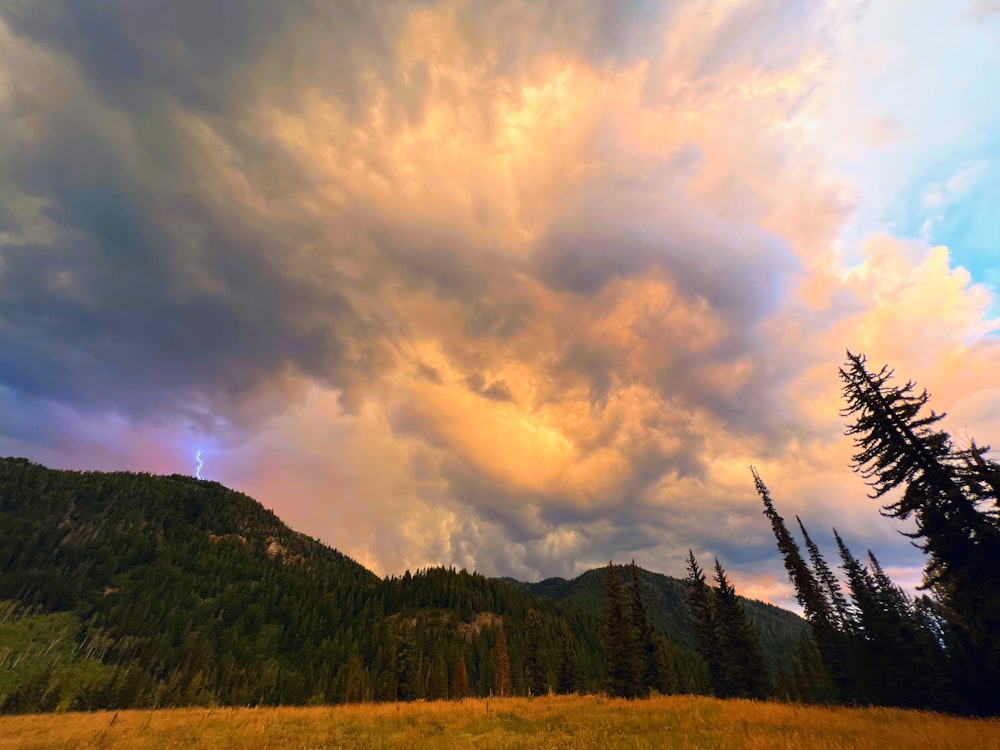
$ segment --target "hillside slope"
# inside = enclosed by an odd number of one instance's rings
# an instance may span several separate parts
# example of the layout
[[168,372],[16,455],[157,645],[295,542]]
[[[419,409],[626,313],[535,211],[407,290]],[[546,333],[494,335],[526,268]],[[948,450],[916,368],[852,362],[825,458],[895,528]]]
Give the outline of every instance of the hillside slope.
[[[552,686],[562,658],[572,661],[573,687],[586,692],[603,687],[602,607],[600,585],[603,570],[593,571],[573,581],[516,584],[442,567],[381,579],[336,550],[291,529],[253,499],[214,483],[181,476],[51,470],[20,458],[0,460],[0,711],[204,704],[265,704],[409,699],[488,694],[494,688],[495,650],[501,624],[506,634],[514,690],[524,691],[525,625],[529,608],[540,613],[542,657]],[[672,688],[693,693],[704,688],[704,674],[688,645],[691,639],[676,580],[644,573],[653,618],[674,641]],[[778,628],[790,652],[798,630]]]
[[[686,585],[684,581],[640,568],[640,578],[652,622],[672,642],[686,650],[694,650],[694,634],[685,600]],[[792,655],[799,636],[807,631],[807,623],[796,614],[767,603],[739,597],[760,640],[766,657],[773,663],[789,667]],[[603,591],[606,569],[600,568],[588,571],[571,580],[556,577],[529,584],[523,584],[524,590],[535,596],[547,598],[600,612],[604,606],[604,595]],[[626,580],[627,572],[623,567],[618,572],[622,580]]]

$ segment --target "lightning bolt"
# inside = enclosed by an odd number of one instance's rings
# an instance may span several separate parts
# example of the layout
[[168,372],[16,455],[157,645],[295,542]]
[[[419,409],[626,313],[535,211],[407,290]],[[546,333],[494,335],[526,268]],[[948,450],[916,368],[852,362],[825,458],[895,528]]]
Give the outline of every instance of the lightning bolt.
[[201,458],[201,449],[198,449],[196,453],[196,459],[198,463],[196,470],[196,478],[200,480],[202,479],[200,472],[204,464]]

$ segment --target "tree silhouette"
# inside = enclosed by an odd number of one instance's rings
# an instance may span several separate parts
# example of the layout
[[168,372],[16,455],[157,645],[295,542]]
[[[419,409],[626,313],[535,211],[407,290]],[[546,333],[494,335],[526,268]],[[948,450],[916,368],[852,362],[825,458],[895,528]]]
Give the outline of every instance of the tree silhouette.
[[658,641],[662,638],[653,627],[643,593],[639,569],[633,559],[628,567],[629,581],[629,612],[633,631],[639,651],[638,655],[640,664],[638,692],[646,696],[653,690],[661,690],[663,683],[663,676],[661,672],[662,649]]
[[932,590],[940,601],[941,609],[954,633],[958,653],[964,654],[964,672],[978,685],[965,696],[982,711],[1000,711],[1000,585],[1000,525],[998,521],[1000,465],[985,458],[987,450],[972,442],[967,450],[956,450],[948,433],[934,427],[945,415],[925,410],[930,397],[925,389],[918,394],[912,380],[900,387],[892,385],[893,371],[885,365],[876,373],[868,371],[865,355],[848,353],[845,365],[840,371],[846,405],[841,414],[852,420],[846,431],[855,441],[854,467],[873,489],[872,498],[881,498],[897,488],[904,489],[899,497],[883,506],[883,513],[904,520],[914,516],[917,530],[912,535],[928,556],[923,586]]
[[721,657],[723,695],[761,699],[771,694],[771,683],[766,662],[757,637],[736,594],[735,588],[728,579],[717,557],[715,563],[716,598],[715,617],[718,644]]
[[604,633],[604,640],[607,653],[606,672],[608,694],[617,697],[636,697],[640,679],[636,638],[628,613],[623,589],[613,562],[609,560],[605,580],[605,601],[606,613]]
[[707,584],[705,576],[690,548],[687,566],[688,575],[687,580],[686,602],[691,615],[695,636],[696,650],[707,666],[712,693],[722,696],[725,692],[725,685],[722,661],[723,655],[719,639],[715,608],[715,594]]

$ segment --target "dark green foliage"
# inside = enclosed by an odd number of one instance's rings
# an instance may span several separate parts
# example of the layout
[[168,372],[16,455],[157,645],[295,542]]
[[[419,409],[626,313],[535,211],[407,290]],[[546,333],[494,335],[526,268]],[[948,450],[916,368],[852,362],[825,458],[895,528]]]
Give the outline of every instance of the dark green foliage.
[[816,580],[820,587],[820,593],[824,596],[826,609],[830,614],[831,625],[838,630],[844,630],[851,619],[846,598],[843,592],[839,581],[825,560],[815,542],[813,541],[800,518],[796,515],[796,520],[798,524],[809,555],[812,571]]
[[725,682],[723,672],[723,657],[716,617],[715,592],[707,585],[705,575],[690,549],[687,566],[688,574],[687,604],[694,628],[696,651],[702,659],[707,668],[711,693],[722,696],[725,691]]
[[606,569],[605,586],[605,598],[606,602],[604,640],[607,657],[606,668],[607,690],[612,697],[636,697],[640,686],[639,652],[636,634],[628,614],[628,608],[624,591],[615,566],[610,560]]
[[806,703],[828,703],[837,701],[838,691],[834,685],[829,671],[823,663],[822,658],[810,632],[803,632],[797,648],[790,678],[785,674],[785,692],[788,697]]
[[[798,589],[802,582],[820,582],[811,595],[823,595],[823,605],[831,617],[813,624],[813,645],[803,643],[791,679],[784,679],[784,691],[802,701],[835,701],[925,708],[952,709],[957,707],[947,686],[950,657],[945,647],[946,634],[941,620],[924,603],[918,608],[889,578],[869,552],[870,569],[861,564],[850,552],[838,534],[834,532],[850,594],[849,604],[835,576],[799,518],[799,524],[813,563],[809,577],[791,575],[798,565],[789,565],[790,577]],[[783,524],[767,494],[767,507],[774,525]],[[786,531],[775,535],[780,540],[784,538],[786,550],[795,542]],[[755,473],[759,491],[762,483]]]
[[951,632],[946,638],[967,682],[976,685],[963,694],[963,702],[982,712],[1000,712],[1000,585],[1000,522],[997,515],[1000,499],[1000,464],[986,459],[987,450],[971,442],[968,449],[956,450],[948,433],[934,427],[944,416],[925,409],[929,399],[926,389],[918,394],[912,381],[900,387],[892,385],[893,371],[885,366],[875,374],[867,370],[866,357],[848,352],[847,362],[840,372],[846,404],[843,415],[852,419],[846,431],[855,438],[854,467],[873,488],[872,497],[880,498],[901,487],[899,498],[883,506],[884,513],[903,520],[914,517],[917,529],[913,536],[928,556],[923,587],[932,591]]
[[691,550],[688,552],[687,604],[696,634],[696,648],[706,666],[710,692],[720,697],[764,698],[772,694],[769,669],[756,634],[736,593],[717,558],[715,565],[715,580],[718,586],[713,590],[706,582],[706,577]]
[[[514,642],[522,644],[525,612],[533,606],[547,622],[565,618],[598,654],[600,620],[569,605],[537,600],[514,586],[463,571],[434,569],[382,580],[330,548],[290,530],[255,501],[213,483],[179,477],[51,471],[23,460],[0,460],[0,550],[4,550],[0,579],[0,596],[16,603],[19,612],[60,612],[75,623],[61,642],[70,646],[46,677],[41,659],[23,658],[15,671],[5,672],[11,679],[9,690],[0,685],[0,704],[16,692],[24,710],[36,710],[56,696],[52,689],[36,696],[39,679],[59,687],[58,706],[86,708],[223,703],[290,703],[412,699],[441,688],[440,658],[460,653],[468,665],[465,691],[484,696],[494,686],[489,654],[494,642],[492,621],[509,613]],[[595,683],[602,675],[596,666],[587,679]],[[513,657],[521,671],[523,651]]]
[[396,700],[405,701],[415,700],[423,697],[421,674],[423,654],[416,632],[416,623],[408,623],[404,621],[401,625],[401,632],[396,636],[395,643],[394,657],[391,663],[391,669],[395,672]]
[[633,560],[628,567],[629,583],[628,591],[630,620],[638,649],[639,673],[638,693],[643,696],[649,695],[653,690],[667,692],[669,681],[666,674],[668,667],[664,653],[663,638],[653,627],[645,601],[639,569]]
[[528,610],[525,626],[525,685],[528,695],[537,696],[542,695],[548,692],[547,668],[544,660],[542,621],[538,611],[532,608]]
[[[852,700],[849,690],[851,681],[846,664],[846,659],[837,619],[843,615],[835,611],[835,604],[828,599],[829,593],[803,558],[798,544],[785,525],[784,520],[776,510],[770,492],[755,469],[751,467],[756,489],[764,505],[764,513],[768,518],[787,572],[796,592],[796,596],[811,627],[814,644],[820,655],[822,663],[830,673],[830,679],[845,699]],[[829,572],[817,549],[817,554],[820,570]]]
[[901,706],[944,709],[956,709],[948,684],[949,658],[933,615],[914,605],[906,594],[888,578],[873,554],[869,552],[869,569],[855,558],[839,535],[835,533],[854,607],[855,617],[850,624],[850,634],[856,655],[855,690],[859,701]]
[[803,524],[798,521],[813,566],[808,569],[756,471],[753,475],[798,598],[812,626],[818,661],[803,647],[797,667],[783,685],[786,692],[806,700],[824,699],[825,681],[816,664],[832,676],[831,698],[854,702],[982,713],[1000,712],[1000,552],[1000,529],[997,518],[1000,465],[986,458],[986,450],[972,442],[967,450],[956,450],[949,435],[936,427],[943,416],[927,410],[928,392],[917,393],[912,381],[899,388],[891,384],[893,372],[884,366],[878,373],[867,372],[865,357],[848,353],[848,362],[840,372],[848,405],[842,414],[854,418],[847,432],[855,438],[854,465],[873,489],[873,499],[895,493],[883,509],[885,515],[917,521],[914,537],[928,556],[924,584],[931,594],[914,601],[893,583],[870,550],[865,565],[852,554],[840,536],[834,532],[850,594],[850,603]]
[[[654,630],[663,636],[668,665],[676,662],[676,674],[672,674],[669,667],[664,677],[667,682],[675,683],[673,687],[665,686],[665,692],[699,692],[703,675],[701,659],[695,654],[695,635],[686,601],[687,583],[683,580],[638,568],[645,602]],[[809,626],[797,615],[767,603],[740,597],[741,601],[756,632],[767,660],[776,668],[791,669],[795,650],[801,633]],[[606,566],[587,572],[572,580],[553,578],[532,584],[518,584],[525,590],[535,595],[579,607],[583,611],[603,614],[605,607],[604,587],[607,571]],[[578,655],[584,677],[591,671],[590,660],[601,644],[583,641]],[[569,620],[571,630],[575,638],[582,638],[589,632]],[[628,570],[618,566],[618,574],[621,580],[629,576]],[[600,685],[582,685],[581,690],[600,689]],[[603,674],[603,660],[598,662],[597,667]]]
[[[21,459],[0,459],[0,631],[10,644],[23,637],[25,655],[11,671],[12,659],[0,663],[0,710],[84,709],[186,705],[308,703],[410,699],[441,696],[446,666],[449,696],[489,694],[496,684],[494,657],[502,618],[509,651],[510,691],[527,692],[529,640],[538,639],[545,687],[593,692],[605,688],[601,569],[556,586],[495,580],[461,570],[437,568],[381,579],[337,552],[288,528],[254,500],[214,483],[181,477],[53,471]],[[678,625],[681,582],[637,569],[654,628],[670,632],[670,639],[657,641],[662,662],[672,665],[671,689],[692,691],[702,681],[689,624]],[[755,625],[778,654],[794,639],[796,617],[771,606],[753,603]],[[536,610],[542,628],[527,638],[528,609]],[[563,623],[569,636],[563,649]]]
[[426,698],[430,700],[444,700],[449,698],[449,676],[446,662],[443,654],[439,652],[435,657],[431,666],[427,682],[425,693]]
[[720,697],[737,697],[761,699],[769,696],[772,691],[768,668],[755,633],[750,625],[742,606],[718,559],[716,559],[715,568],[716,593],[714,617],[722,669]]
[[567,624],[563,620],[560,631],[557,672],[556,677],[556,691],[560,694],[571,694],[577,691],[579,686],[579,671],[574,646],[574,640]]
[[347,663],[344,696],[345,702],[364,702],[371,699],[371,691],[368,674],[359,656],[355,654],[350,657]]
[[802,556],[799,546],[787,529],[783,519],[776,511],[768,489],[755,469],[751,468],[757,491],[763,502],[765,508],[764,513],[771,523],[779,551],[782,556],[786,570],[795,587],[797,598],[819,642],[829,633],[832,618],[830,610],[819,583]]

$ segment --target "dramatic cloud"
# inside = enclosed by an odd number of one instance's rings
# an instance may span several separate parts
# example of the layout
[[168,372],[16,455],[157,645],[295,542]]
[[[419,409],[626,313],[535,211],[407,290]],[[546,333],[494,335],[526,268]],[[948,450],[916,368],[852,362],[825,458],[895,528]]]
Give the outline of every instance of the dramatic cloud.
[[[687,549],[721,558],[743,591],[782,602],[790,595],[746,467],[759,466],[787,517],[799,512],[822,540],[834,523],[860,550],[870,545],[909,581],[921,563],[848,469],[851,448],[842,436],[837,369],[848,347],[927,385],[958,438],[1000,434],[995,261],[967,262],[968,248],[940,235],[965,215],[976,225],[955,235],[983,243],[983,213],[961,211],[994,182],[997,143],[972,137],[933,170],[914,167],[940,144],[1000,120],[1000,106],[943,99],[926,105],[958,113],[954,121],[899,99],[898,40],[872,37],[882,11],[866,5],[775,0],[655,2],[208,3],[67,2],[0,2],[0,449],[60,466],[189,472],[201,447],[207,476],[250,492],[288,521],[384,573],[442,563],[528,578],[573,574],[614,556],[678,575]],[[971,91],[1000,74],[1000,58],[980,55],[998,23],[986,4],[972,3],[934,16]],[[911,195],[905,228],[888,191]]]

